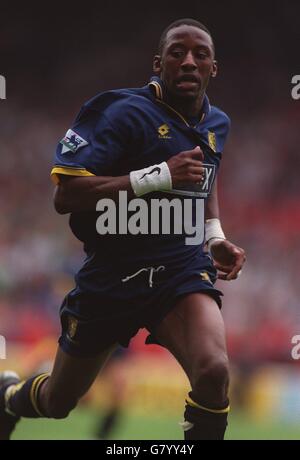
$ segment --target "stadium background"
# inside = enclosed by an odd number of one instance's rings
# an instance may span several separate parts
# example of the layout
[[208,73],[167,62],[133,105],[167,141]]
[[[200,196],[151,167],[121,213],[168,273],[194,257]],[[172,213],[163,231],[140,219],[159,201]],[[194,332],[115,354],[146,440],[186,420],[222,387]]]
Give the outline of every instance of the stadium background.
[[[291,1],[211,2],[190,1],[181,6],[168,2],[86,2],[79,7],[74,4],[25,4],[1,6],[0,49],[0,73],[7,79],[7,100],[0,100],[0,142],[1,158],[0,181],[0,334],[7,339],[7,360],[0,360],[0,368],[14,367],[25,376],[52,359],[59,326],[57,312],[64,294],[73,286],[72,277],[83,257],[82,249],[67,229],[67,216],[57,216],[52,205],[53,188],[49,176],[55,145],[65,132],[83,102],[99,92],[111,88],[143,85],[151,74],[151,62],[161,31],[172,21],[181,17],[193,17],[205,23],[214,36],[219,64],[219,77],[212,82],[208,92],[211,102],[224,109],[232,117],[232,132],[227,144],[220,176],[222,220],[226,233],[230,239],[246,249],[248,258],[243,274],[237,282],[219,284],[226,294],[223,309],[228,335],[228,344],[232,367],[232,414],[227,439],[300,439],[300,363],[291,359],[291,338],[300,333],[299,235],[300,225],[299,196],[299,119],[300,103],[291,99],[291,77],[299,73],[300,3]],[[122,416],[112,436],[118,439],[182,439],[179,425],[187,383],[181,371],[163,349],[144,346],[142,332],[133,343],[129,353],[110,367],[83,403],[67,421],[23,421],[18,428],[14,439],[76,439],[93,437],[97,414],[103,414],[110,401],[122,400]]]

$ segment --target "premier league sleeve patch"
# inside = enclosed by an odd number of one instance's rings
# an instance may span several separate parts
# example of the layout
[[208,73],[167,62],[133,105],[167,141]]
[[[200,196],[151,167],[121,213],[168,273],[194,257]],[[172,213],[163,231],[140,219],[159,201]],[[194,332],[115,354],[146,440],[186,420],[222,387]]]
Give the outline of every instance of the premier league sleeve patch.
[[59,142],[62,144],[62,148],[61,153],[62,154],[69,152],[76,153],[76,151],[80,148],[85,146],[88,145],[88,142],[75,132],[73,130],[69,129],[66,134],[65,137]]

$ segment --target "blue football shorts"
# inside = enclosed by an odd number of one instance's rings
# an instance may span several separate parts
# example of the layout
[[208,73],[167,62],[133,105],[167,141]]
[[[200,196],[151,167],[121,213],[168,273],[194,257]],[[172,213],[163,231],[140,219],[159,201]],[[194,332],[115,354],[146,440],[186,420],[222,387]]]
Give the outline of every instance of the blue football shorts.
[[132,337],[137,333],[140,328],[146,328],[150,334],[146,339],[146,343],[158,343],[155,337],[155,328],[175,305],[178,298],[190,293],[200,292],[205,293],[213,298],[221,309],[221,300],[222,292],[214,288],[217,275],[210,256],[204,253],[180,267],[170,263],[162,263],[151,266],[126,266],[109,268],[92,265],[91,270],[86,264],[76,277],[76,287],[65,297],[60,310],[62,331],[59,341],[60,347],[67,353],[73,356],[84,357],[95,356],[116,343],[127,347]]

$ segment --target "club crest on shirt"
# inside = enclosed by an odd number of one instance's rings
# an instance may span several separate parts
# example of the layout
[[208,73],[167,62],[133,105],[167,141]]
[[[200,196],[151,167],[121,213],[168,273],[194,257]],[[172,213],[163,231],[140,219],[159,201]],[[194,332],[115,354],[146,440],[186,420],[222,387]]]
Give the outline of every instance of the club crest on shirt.
[[160,139],[171,139],[171,136],[169,136],[170,129],[168,125],[166,124],[164,124],[160,126],[157,131]]
[[214,132],[212,132],[208,131],[208,142],[211,149],[216,153],[217,149],[217,147],[216,136]]
[[66,134],[64,138],[59,142],[63,145],[61,153],[63,154],[67,152],[77,153],[76,152],[77,150],[82,147],[87,146],[88,142],[71,129],[69,129]]

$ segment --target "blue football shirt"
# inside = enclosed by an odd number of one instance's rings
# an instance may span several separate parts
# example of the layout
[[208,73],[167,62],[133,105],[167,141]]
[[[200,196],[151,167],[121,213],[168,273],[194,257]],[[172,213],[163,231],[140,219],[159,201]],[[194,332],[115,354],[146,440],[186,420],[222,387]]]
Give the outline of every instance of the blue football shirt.
[[[198,199],[205,200],[209,193],[219,165],[230,124],[228,116],[223,112],[210,104],[206,95],[200,117],[187,120],[164,101],[164,91],[163,82],[157,77],[153,77],[147,85],[141,88],[113,90],[101,93],[83,105],[75,121],[57,147],[54,167],[51,172],[54,182],[58,183],[60,175],[93,176],[118,176],[165,161],[180,152],[193,149],[198,145],[202,148],[210,179],[207,189],[201,199],[196,186],[178,189],[170,193],[159,192],[148,194],[142,197],[149,202],[153,198],[165,198],[172,199],[176,196],[182,199],[187,196],[192,197],[195,206]],[[87,254],[95,253],[101,256],[98,263],[107,260],[121,260],[130,263],[134,260],[151,263],[169,260],[185,260],[202,250],[202,244],[195,246],[185,245],[185,235],[99,235],[96,230],[96,222],[99,212],[88,212],[72,213],[70,217],[71,230],[84,244]]]

